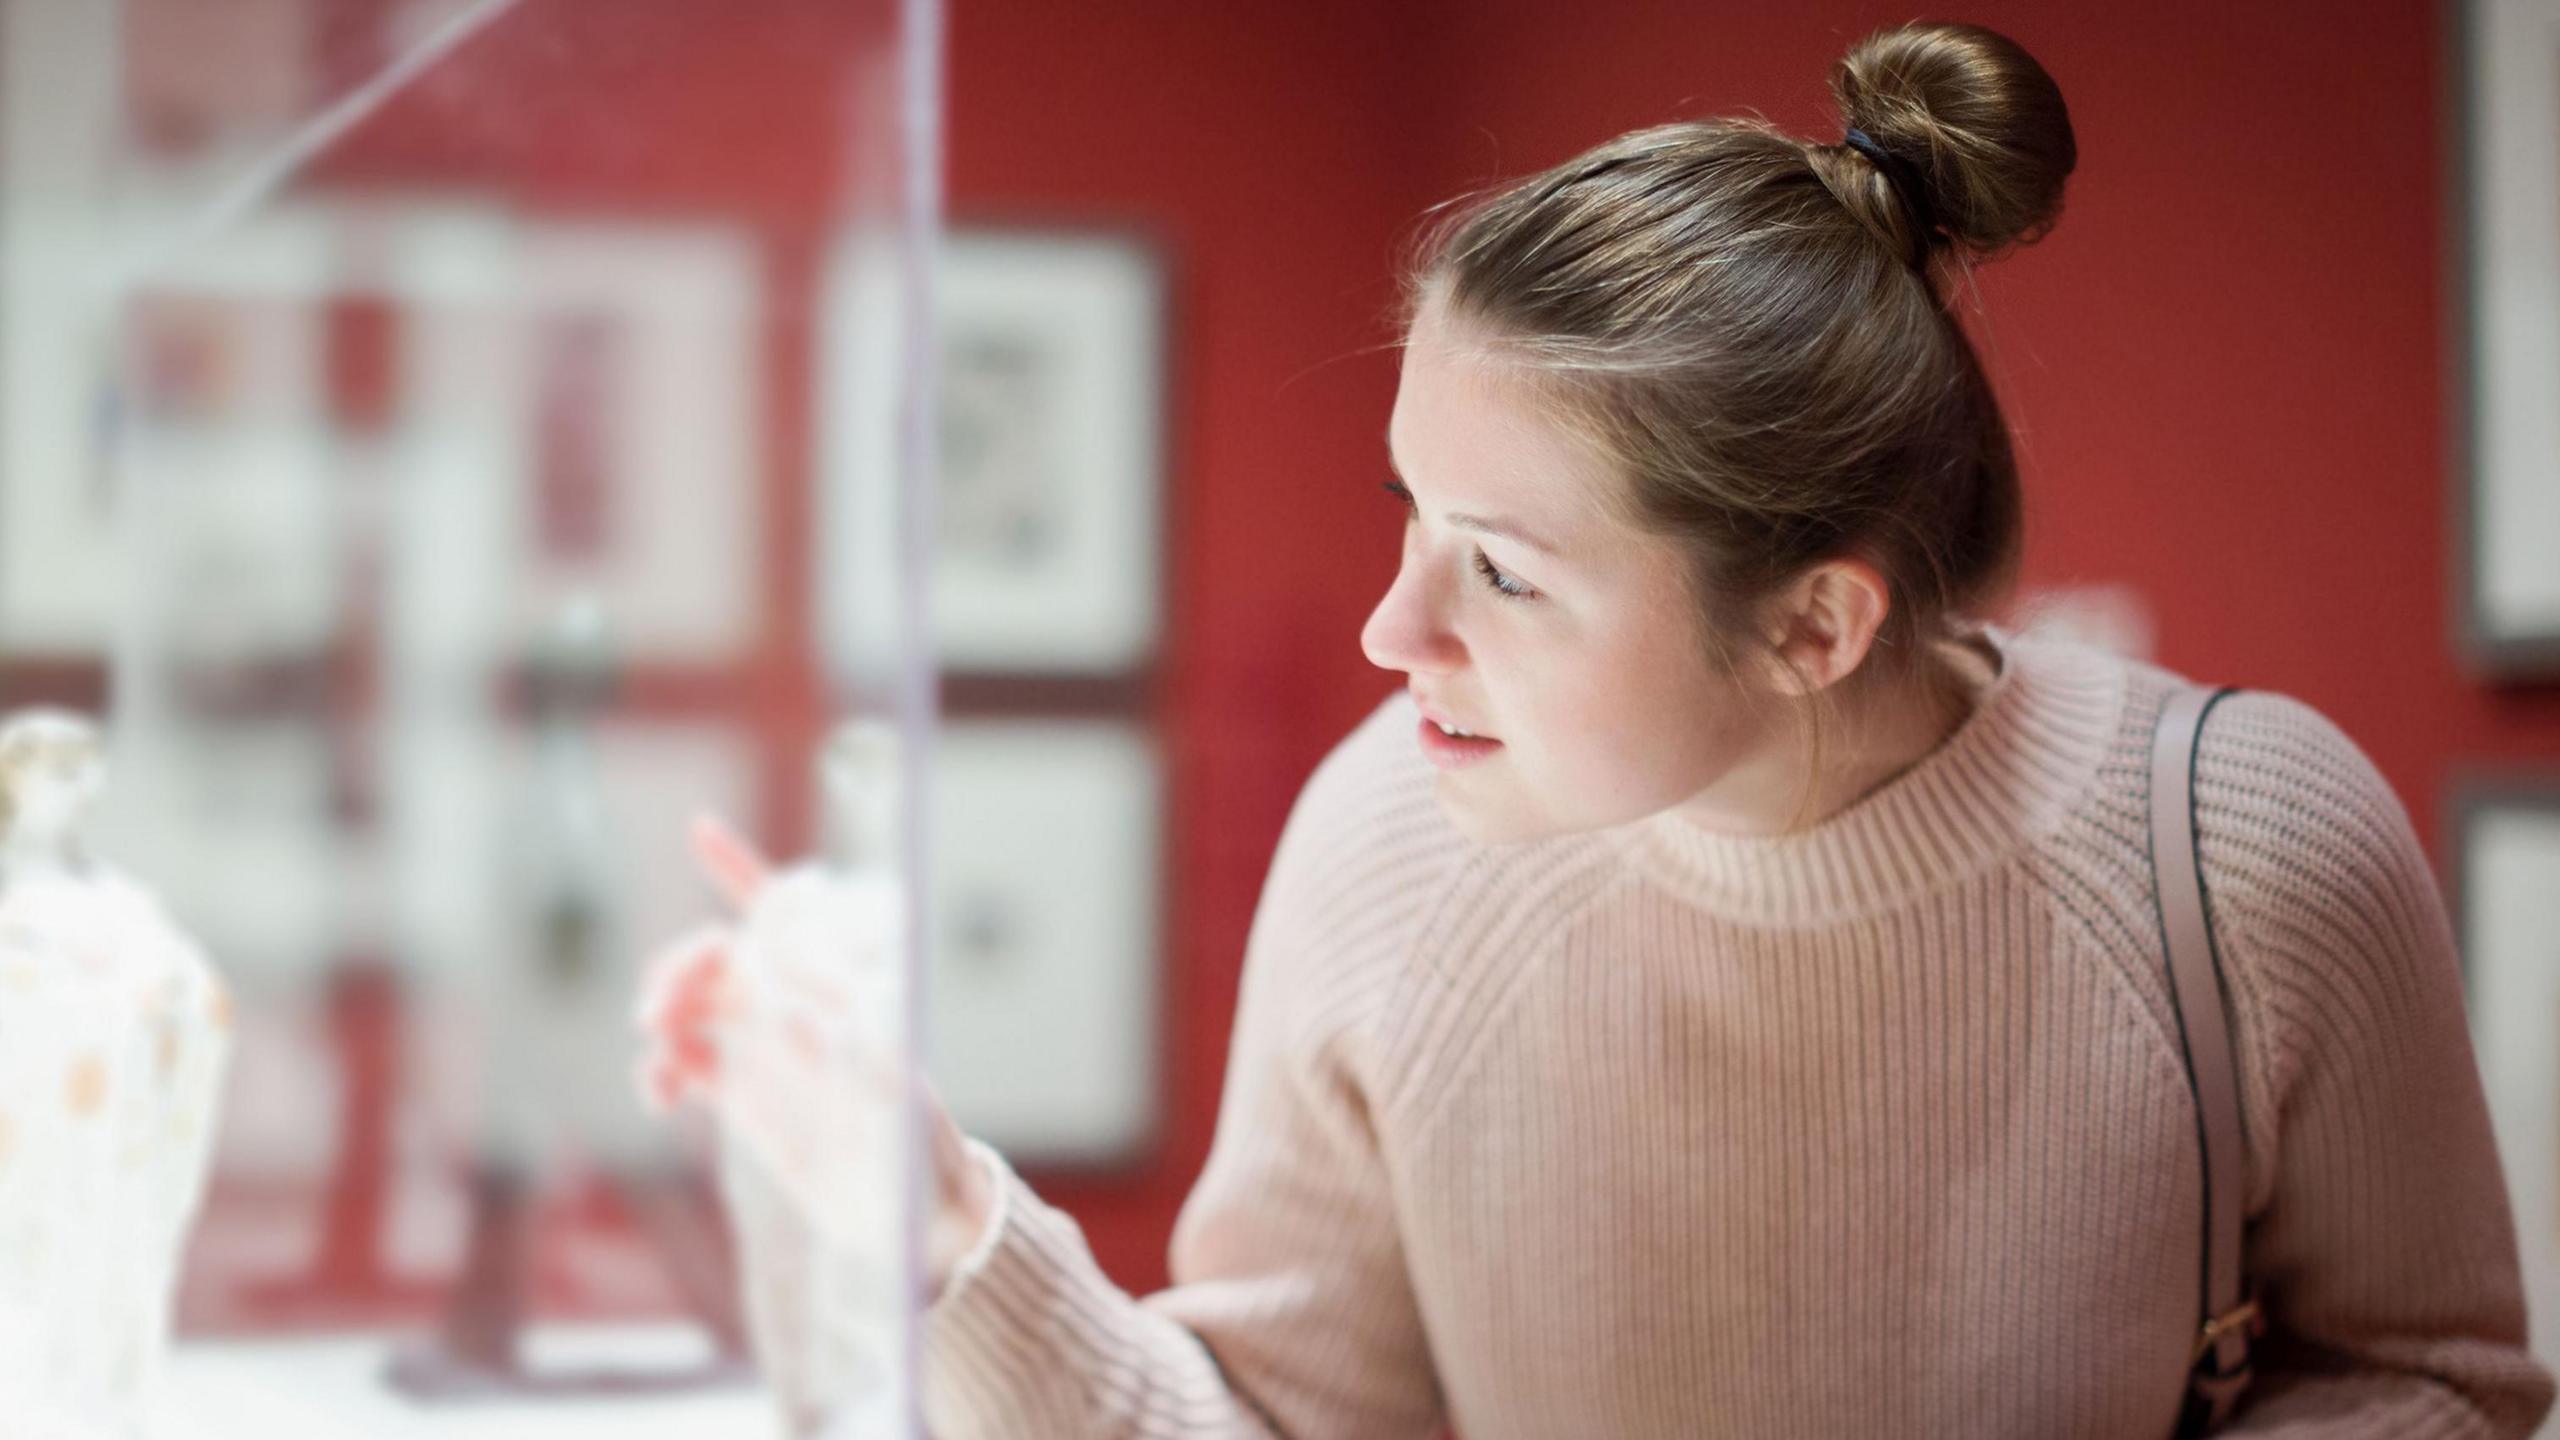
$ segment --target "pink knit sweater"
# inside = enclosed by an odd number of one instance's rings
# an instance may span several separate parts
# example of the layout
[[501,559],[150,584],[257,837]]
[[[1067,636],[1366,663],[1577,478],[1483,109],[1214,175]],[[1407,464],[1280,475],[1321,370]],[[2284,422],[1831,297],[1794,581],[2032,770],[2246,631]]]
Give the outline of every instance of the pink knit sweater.
[[[1796,838],[1713,834],[1672,817],[1511,846],[1471,846],[1442,817],[1398,691],[1316,769],[1285,826],[1252,929],[1214,1148],[1172,1236],[1171,1289],[1134,1299],[1099,1272],[1073,1223],[974,1141],[1000,1188],[996,1222],[925,1321],[925,1417],[942,1440],[1108,1437],[1531,1437],[2166,1437],[2179,1404],[2198,1316],[2201,1160],[2151,891],[2144,808],[2150,728],[2174,674],[2092,648],[1988,627],[1979,706],[1948,743],[1855,805]],[[2443,901],[2400,803],[2364,753],[2319,711],[2278,693],[2243,692],[2212,711],[2198,757],[2200,851],[2237,1026],[2248,1146],[2246,1265],[2271,1314],[2257,1381],[2228,1434],[2335,1437],[2526,1436],[2553,1401],[2553,1377],[2527,1352],[2518,1260]]]

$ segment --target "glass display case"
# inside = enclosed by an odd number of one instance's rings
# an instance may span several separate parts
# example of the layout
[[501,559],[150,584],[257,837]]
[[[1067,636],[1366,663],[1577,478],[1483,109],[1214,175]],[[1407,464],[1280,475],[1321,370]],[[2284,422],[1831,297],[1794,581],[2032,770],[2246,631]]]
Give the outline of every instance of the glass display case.
[[[786,1185],[743,1207],[719,1103],[658,1114],[642,1101],[634,1007],[651,957],[725,907],[687,845],[697,815],[717,815],[777,857],[855,858],[901,913],[920,913],[936,682],[925,616],[932,515],[931,244],[938,227],[939,2],[925,0],[0,0],[0,712],[48,708],[95,722],[105,767],[85,841],[202,949],[222,984],[229,1046],[210,1161],[172,1285],[172,1348],[126,1377],[149,1436],[911,1434],[917,1126],[876,1127],[831,1183],[874,1186],[878,1233],[811,1232],[808,1194]],[[740,1259],[739,1225],[800,1226],[790,1244],[873,1247],[872,1266],[828,1298],[835,1351],[778,1366],[774,1300]],[[846,1047],[916,1047],[926,927],[884,920],[866,962],[849,945],[805,963],[868,965],[862,1016],[802,1059],[801,1081],[851,1073]]]

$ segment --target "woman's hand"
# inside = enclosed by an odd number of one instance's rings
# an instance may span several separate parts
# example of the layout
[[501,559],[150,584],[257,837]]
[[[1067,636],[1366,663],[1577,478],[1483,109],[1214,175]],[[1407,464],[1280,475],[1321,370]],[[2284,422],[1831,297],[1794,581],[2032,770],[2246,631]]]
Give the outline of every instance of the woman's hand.
[[[711,1094],[718,1082],[717,1031],[737,1003],[728,959],[736,934],[731,923],[715,923],[688,933],[661,952],[644,979],[637,1019],[649,1042],[637,1076],[650,1106],[666,1111],[695,1093]],[[993,1207],[993,1178],[977,1162],[925,1076],[914,1076],[930,1137],[935,1203],[926,1234],[926,1303],[940,1298],[957,1263],[983,1235]],[[697,861],[733,910],[743,915],[765,883],[771,867],[752,845],[719,820],[707,816],[696,819],[691,838]]]

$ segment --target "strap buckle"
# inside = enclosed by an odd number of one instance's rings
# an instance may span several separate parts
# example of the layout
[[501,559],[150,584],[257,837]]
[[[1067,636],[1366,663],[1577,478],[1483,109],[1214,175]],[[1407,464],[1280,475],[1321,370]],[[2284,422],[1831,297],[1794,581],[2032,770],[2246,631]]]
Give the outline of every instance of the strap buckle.
[[2191,1358],[2191,1368],[2203,1365],[2218,1347],[2220,1340],[2227,1334],[2240,1330],[2253,1339],[2265,1334],[2266,1320],[2260,1301],[2252,1297],[2204,1323]]

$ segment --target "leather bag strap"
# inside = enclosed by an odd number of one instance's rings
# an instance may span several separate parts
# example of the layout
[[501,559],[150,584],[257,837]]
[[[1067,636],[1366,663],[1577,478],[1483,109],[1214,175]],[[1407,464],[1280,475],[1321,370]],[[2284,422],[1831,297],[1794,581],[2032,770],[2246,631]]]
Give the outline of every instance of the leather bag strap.
[[2194,762],[2206,715],[2233,688],[2188,686],[2173,692],[2161,711],[2155,735],[2150,786],[2150,827],[2156,894],[2204,1161],[2206,1229],[2201,1278],[2201,1319],[2179,1435],[2200,1434],[2227,1418],[2249,1380],[2249,1342],[2264,1329],[2258,1301],[2243,1294],[2242,1233],[2244,1145],[2236,1067],[2220,972],[2203,886],[2195,828]]

